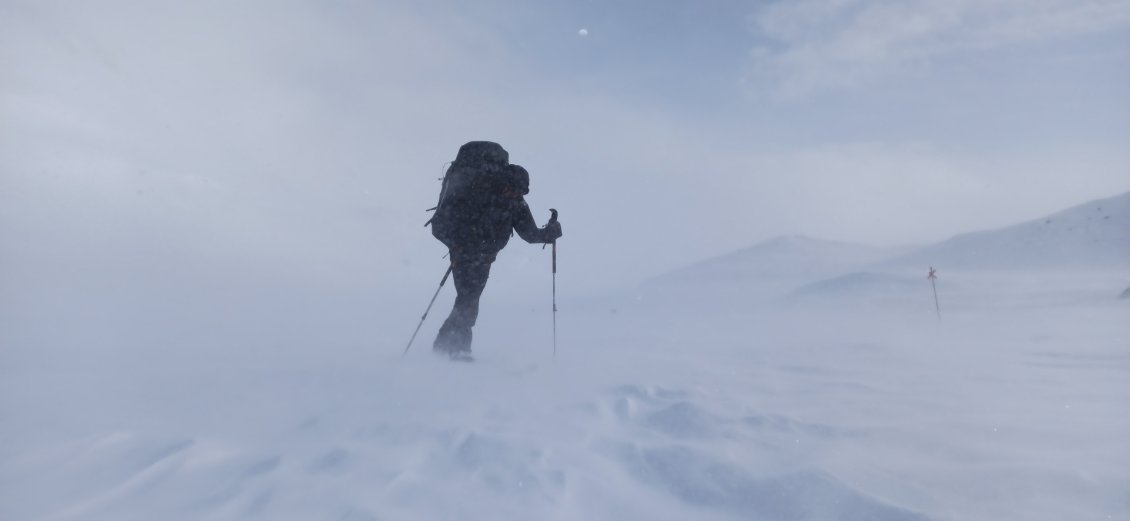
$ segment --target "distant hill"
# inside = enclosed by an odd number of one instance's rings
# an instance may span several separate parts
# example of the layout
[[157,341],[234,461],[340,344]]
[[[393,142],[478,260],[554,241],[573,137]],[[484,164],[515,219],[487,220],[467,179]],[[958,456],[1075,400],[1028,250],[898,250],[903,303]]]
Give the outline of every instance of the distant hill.
[[793,296],[825,296],[835,294],[846,294],[857,295],[863,293],[883,294],[911,290],[915,291],[928,286],[925,277],[913,277],[891,274],[868,272],[855,272],[823,280],[804,285],[792,293]]
[[735,252],[693,264],[647,281],[644,285],[645,289],[660,293],[682,289],[699,288],[740,293],[746,298],[760,299],[782,295],[801,285],[854,270],[890,256],[890,250],[857,244],[824,240],[795,235],[778,237]]
[[[934,244],[902,252],[877,247],[798,236],[778,237],[738,251],[693,264],[645,282],[639,294],[643,298],[697,303],[763,302],[787,296],[792,301],[810,301],[830,297],[884,301],[912,296],[918,301],[925,287],[926,267],[935,266],[947,276],[955,270],[1038,269],[1130,269],[1130,192],[1119,196],[1093,201],[1038,219],[999,229],[962,234]],[[961,282],[948,277],[945,283],[950,287]]]
[[[928,287],[924,276],[928,266],[939,267],[947,292],[959,286],[970,292],[980,292],[985,301],[992,301],[1005,293],[1021,294],[1028,290],[1020,286],[1012,287],[996,285],[991,288],[979,288],[978,284],[987,282],[972,272],[984,269],[986,274],[994,270],[1102,270],[1130,268],[1130,192],[1119,196],[1090,202],[1042,218],[995,230],[963,234],[866,267],[861,270],[802,285],[788,295],[790,300],[806,302],[848,300],[855,302],[897,303],[902,306],[922,304]],[[952,275],[954,269],[966,272],[955,279]]]
[[884,267],[927,266],[931,265],[948,268],[989,269],[1014,268],[1130,268],[1130,192],[1118,196],[1089,202],[1042,218],[999,229],[963,234],[881,263]]

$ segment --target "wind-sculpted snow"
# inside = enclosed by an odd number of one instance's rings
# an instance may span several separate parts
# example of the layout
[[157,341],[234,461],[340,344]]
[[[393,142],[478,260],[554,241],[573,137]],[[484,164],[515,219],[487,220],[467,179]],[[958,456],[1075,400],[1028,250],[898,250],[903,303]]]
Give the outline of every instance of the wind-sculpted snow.
[[899,508],[891,507],[855,491],[828,475],[818,471],[797,472],[783,475],[759,477],[743,468],[714,458],[706,452],[679,445],[645,448],[627,444],[610,446],[608,450],[611,456],[621,461],[633,476],[688,503],[729,512],[743,519],[797,520],[802,519],[843,520],[866,519],[878,521],[925,520],[925,516]]
[[926,516],[889,505],[852,489],[821,470],[812,468],[792,469],[778,473],[768,472],[762,466],[736,463],[717,457],[719,445],[752,448],[765,452],[767,457],[784,452],[804,438],[807,444],[839,436],[834,428],[814,426],[775,415],[728,418],[712,414],[691,402],[663,400],[663,391],[650,395],[629,387],[620,389],[620,400],[635,400],[650,410],[621,415],[622,419],[637,424],[653,436],[636,436],[639,441],[603,440],[596,444],[599,451],[619,463],[635,478],[691,504],[729,513],[743,519],[830,519],[923,520]]

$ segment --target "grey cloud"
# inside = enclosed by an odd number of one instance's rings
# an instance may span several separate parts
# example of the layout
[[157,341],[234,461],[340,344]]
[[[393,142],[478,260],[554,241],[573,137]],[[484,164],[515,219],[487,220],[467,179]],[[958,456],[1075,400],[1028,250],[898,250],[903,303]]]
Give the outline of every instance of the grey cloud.
[[764,42],[752,50],[752,68],[747,81],[756,87],[766,88],[785,98],[802,97],[817,91],[863,86],[887,79],[898,71],[918,67],[954,53],[1032,44],[1070,36],[1093,34],[1130,27],[1130,6],[1118,0],[1048,0],[1028,1],[1006,0],[917,0],[909,2],[892,2],[881,0],[806,0],[798,2],[774,2],[755,12],[752,31]]

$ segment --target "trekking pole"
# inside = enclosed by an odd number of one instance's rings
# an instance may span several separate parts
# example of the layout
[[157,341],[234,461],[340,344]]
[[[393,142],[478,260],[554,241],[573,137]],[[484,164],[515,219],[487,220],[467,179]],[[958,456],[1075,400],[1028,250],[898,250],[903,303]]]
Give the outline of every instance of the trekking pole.
[[941,318],[940,313],[940,306],[938,300],[935,282],[937,278],[935,268],[931,266],[929,269],[928,279],[930,280],[933,290],[934,298],[936,306],[936,311],[939,322]]
[[[553,323],[553,356],[556,357],[557,339],[556,316],[557,312],[556,301],[556,284],[557,262],[557,250],[556,239],[552,243],[552,301]],[[551,213],[550,223],[557,222],[558,213],[556,209],[550,209]]]
[[428,305],[421,319],[405,349],[402,354],[402,358],[406,355],[423,324],[440,291],[448,278],[452,274],[453,265],[449,265],[436,291]]

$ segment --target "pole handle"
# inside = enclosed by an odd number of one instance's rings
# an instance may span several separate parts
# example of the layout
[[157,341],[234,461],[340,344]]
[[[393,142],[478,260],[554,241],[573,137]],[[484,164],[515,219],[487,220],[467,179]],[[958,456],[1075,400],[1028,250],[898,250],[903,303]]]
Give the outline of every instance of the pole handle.
[[[550,208],[551,216],[551,217],[547,224],[557,222],[558,216],[558,211],[555,209]],[[545,248],[546,244],[543,244],[543,251]],[[555,246],[555,241],[553,243]]]

